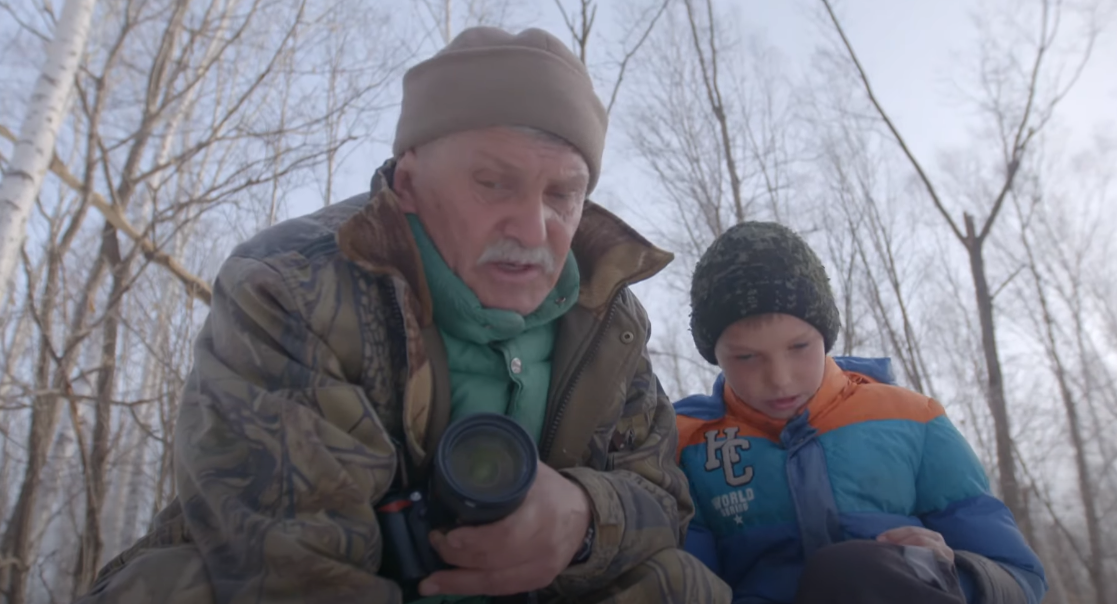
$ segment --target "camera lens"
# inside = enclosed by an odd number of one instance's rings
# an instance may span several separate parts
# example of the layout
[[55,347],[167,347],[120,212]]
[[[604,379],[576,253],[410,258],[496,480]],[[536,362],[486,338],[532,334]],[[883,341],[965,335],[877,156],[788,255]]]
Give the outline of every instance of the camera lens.
[[519,423],[503,415],[486,413],[469,416],[451,425],[440,441],[436,452],[434,478],[434,495],[440,505],[445,506],[458,523],[475,525],[495,522],[509,515],[520,505],[534,481],[538,459],[534,442]]
[[522,452],[517,449],[504,446],[489,430],[477,430],[463,438],[456,444],[449,460],[451,475],[457,478],[463,490],[475,495],[488,496],[498,495],[514,487],[519,473],[525,467]]

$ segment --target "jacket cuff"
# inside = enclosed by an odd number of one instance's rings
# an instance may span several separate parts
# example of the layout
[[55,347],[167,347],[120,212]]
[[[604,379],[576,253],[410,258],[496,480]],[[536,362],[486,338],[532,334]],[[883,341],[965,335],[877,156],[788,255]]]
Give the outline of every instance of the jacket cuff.
[[559,471],[562,475],[579,485],[586,493],[590,501],[592,517],[591,522],[594,528],[594,538],[589,557],[583,562],[568,567],[560,576],[560,583],[567,584],[563,587],[575,587],[568,582],[577,583],[599,579],[611,565],[619,552],[625,529],[625,517],[619,497],[609,481],[594,469],[583,467],[576,467]]
[[998,563],[976,553],[965,551],[955,550],[955,563],[961,576],[963,572],[972,578],[975,598],[970,604],[1017,604],[1028,601],[1023,589],[1014,577]]

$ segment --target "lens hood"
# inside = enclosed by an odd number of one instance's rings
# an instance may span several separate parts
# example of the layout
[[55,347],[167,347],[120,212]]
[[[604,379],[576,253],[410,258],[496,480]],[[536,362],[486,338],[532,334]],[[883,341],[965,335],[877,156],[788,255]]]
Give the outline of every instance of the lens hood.
[[432,495],[457,523],[463,525],[482,525],[498,521],[514,512],[522,502],[534,482],[537,470],[538,456],[533,439],[519,423],[506,416],[493,413],[478,413],[464,418],[452,424],[440,439],[433,462]]

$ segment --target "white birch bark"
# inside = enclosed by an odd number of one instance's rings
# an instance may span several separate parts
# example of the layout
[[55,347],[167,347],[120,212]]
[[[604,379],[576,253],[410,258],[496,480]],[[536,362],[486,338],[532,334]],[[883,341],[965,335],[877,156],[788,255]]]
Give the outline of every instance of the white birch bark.
[[46,60],[27,104],[26,113],[10,163],[0,182],[0,300],[6,299],[21,247],[26,236],[26,227],[34,201],[38,194],[53,155],[55,139],[64,116],[76,72],[90,28],[94,0],[66,0],[57,25],[54,38],[48,47]]

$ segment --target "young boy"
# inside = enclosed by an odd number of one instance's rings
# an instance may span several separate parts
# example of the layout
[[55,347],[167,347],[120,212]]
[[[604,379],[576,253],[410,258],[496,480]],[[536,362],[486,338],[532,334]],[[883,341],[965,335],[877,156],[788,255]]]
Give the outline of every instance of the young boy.
[[696,510],[685,546],[733,588],[735,604],[762,603],[1038,604],[1047,589],[1041,562],[1025,542],[1009,510],[989,492],[987,479],[975,454],[935,400],[891,384],[888,359],[832,359],[828,354],[840,330],[839,316],[822,262],[798,235],[779,224],[752,222],[735,226],[716,240],[697,265],[691,291],[693,340],[703,357],[722,369],[710,395],[695,395],[678,402],[679,461],[689,479]]

